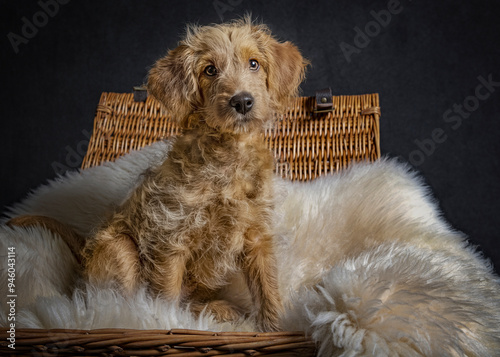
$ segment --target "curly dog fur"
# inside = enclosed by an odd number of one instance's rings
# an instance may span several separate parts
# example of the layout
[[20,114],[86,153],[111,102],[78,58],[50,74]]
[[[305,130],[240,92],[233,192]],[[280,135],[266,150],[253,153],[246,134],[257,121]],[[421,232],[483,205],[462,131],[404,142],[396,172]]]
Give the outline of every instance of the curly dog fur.
[[282,305],[278,290],[276,265],[269,224],[273,208],[272,178],[273,174],[273,158],[260,135],[275,112],[284,108],[303,78],[306,63],[295,46],[288,42],[280,43],[271,36],[267,26],[254,24],[247,18],[232,23],[203,27],[189,27],[187,35],[180,45],[158,61],[149,73],[148,89],[172,114],[185,130],[175,141],[171,151],[162,165],[146,173],[143,181],[101,230],[86,243],[82,254],[86,276],[93,282],[117,281],[126,292],[132,292],[145,282],[154,293],[169,300],[187,303],[196,314],[207,308],[220,320],[233,320],[241,317],[241,309],[223,300],[217,300],[217,292],[239,271],[243,272],[253,301],[258,311],[257,320],[263,330],[278,330],[278,318]]

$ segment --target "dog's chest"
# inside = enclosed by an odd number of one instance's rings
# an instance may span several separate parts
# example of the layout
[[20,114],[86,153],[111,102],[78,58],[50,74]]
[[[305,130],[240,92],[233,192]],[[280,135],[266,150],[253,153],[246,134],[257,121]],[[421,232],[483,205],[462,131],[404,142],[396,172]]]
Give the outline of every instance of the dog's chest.
[[186,202],[191,206],[215,205],[229,208],[243,204],[259,204],[259,200],[270,195],[269,188],[272,174],[273,160],[271,154],[260,138],[240,136],[236,137],[229,135],[203,135],[196,133],[185,138],[179,142],[179,149],[182,153],[173,158],[175,169],[178,174],[177,180],[182,188]]
[[267,216],[272,198],[271,184],[273,161],[271,154],[260,138],[256,139],[237,140],[233,137],[218,137],[198,137],[191,142],[184,157],[190,164],[183,163],[181,192],[178,199],[182,201],[182,206],[187,208],[205,222],[203,229],[205,235],[209,235],[213,241],[222,240],[229,250],[238,249],[233,245],[242,245],[241,235],[250,225],[267,220]]
[[[259,212],[266,208],[267,202],[271,197],[271,190],[270,183],[272,172],[272,158],[267,149],[253,143],[237,142],[226,146],[222,145],[214,149],[212,156],[205,156],[199,171],[200,175],[192,185],[188,185],[187,189],[193,188],[194,192],[200,196],[194,207],[203,207],[221,222],[229,222],[234,225],[244,226],[248,220],[260,219]],[[204,181],[201,192],[196,181]]]

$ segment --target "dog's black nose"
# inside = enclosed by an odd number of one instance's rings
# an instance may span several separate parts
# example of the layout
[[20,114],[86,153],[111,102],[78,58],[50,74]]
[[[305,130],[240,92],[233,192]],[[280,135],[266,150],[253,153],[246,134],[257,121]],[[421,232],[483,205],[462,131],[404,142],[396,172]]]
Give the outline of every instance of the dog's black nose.
[[238,113],[245,114],[250,111],[254,103],[254,99],[252,95],[250,93],[246,92],[242,92],[230,98],[230,104]]

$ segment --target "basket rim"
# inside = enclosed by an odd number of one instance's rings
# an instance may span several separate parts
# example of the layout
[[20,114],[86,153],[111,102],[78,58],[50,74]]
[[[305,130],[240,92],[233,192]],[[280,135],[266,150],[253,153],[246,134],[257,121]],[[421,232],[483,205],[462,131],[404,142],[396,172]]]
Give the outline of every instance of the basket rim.
[[76,329],[46,329],[24,328],[16,329],[15,350],[10,350],[9,345],[7,328],[4,327],[0,333],[0,352],[7,352],[12,355],[23,354],[30,352],[48,353],[50,355],[76,355],[101,354],[106,352],[112,355],[143,355],[144,351],[149,351],[150,355],[174,354],[179,356],[206,355],[233,354],[254,355],[281,354],[285,356],[292,354],[313,356],[316,351],[316,343],[302,331],[262,332],[221,332],[187,329],[140,329],[122,328]]

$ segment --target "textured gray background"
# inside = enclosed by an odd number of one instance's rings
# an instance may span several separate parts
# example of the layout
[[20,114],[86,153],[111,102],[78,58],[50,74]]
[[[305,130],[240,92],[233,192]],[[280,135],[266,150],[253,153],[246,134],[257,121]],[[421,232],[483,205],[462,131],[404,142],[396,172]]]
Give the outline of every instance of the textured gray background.
[[[499,268],[500,264],[499,220],[500,174],[498,156],[500,152],[500,83],[488,89],[479,86],[482,79],[500,82],[499,1],[361,1],[270,1],[252,0],[164,1],[96,1],[64,1],[56,8],[52,0],[32,1],[1,1],[0,21],[2,40],[0,52],[1,71],[0,142],[1,170],[0,207],[9,205],[23,198],[29,190],[56,176],[57,171],[79,167],[86,147],[100,93],[104,91],[127,92],[144,81],[149,67],[169,48],[173,48],[184,30],[185,23],[207,24],[235,18],[249,11],[269,26],[278,38],[293,41],[313,64],[302,87],[304,95],[313,95],[315,89],[331,86],[335,94],[380,93],[382,110],[381,129],[382,153],[412,163],[431,187],[447,220],[456,228],[466,233]],[[25,24],[38,23],[36,30]],[[10,39],[19,44],[13,46]]]

